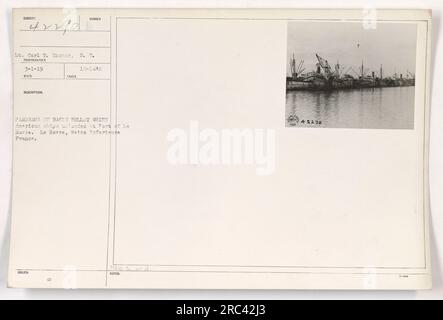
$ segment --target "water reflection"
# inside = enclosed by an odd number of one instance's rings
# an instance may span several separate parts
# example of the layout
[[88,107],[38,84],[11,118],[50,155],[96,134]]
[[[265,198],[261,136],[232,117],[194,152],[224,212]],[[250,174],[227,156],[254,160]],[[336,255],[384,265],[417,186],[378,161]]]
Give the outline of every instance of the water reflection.
[[414,121],[414,86],[409,87],[374,88],[328,91],[291,91],[286,94],[286,126],[311,127],[357,128],[413,129]]

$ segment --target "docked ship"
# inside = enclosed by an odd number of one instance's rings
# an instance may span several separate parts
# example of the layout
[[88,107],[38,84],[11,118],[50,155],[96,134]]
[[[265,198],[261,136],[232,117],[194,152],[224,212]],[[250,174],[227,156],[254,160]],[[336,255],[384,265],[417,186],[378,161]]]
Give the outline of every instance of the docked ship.
[[[302,59],[298,64],[293,54],[290,62],[291,68],[291,76],[287,76],[286,81],[286,91],[307,90],[330,90],[347,89],[370,88],[392,87],[415,86],[415,76],[408,71],[405,77],[401,73],[398,77],[396,73],[392,76],[388,77],[383,77],[383,66],[381,66],[378,75],[373,71],[369,74],[367,74],[363,64],[363,60],[358,73],[352,68],[348,68],[345,72],[338,61],[335,65],[333,70],[328,61],[317,54],[315,54],[317,61],[315,70],[310,72],[305,73],[304,62]],[[352,75],[347,72],[352,70],[354,74]]]

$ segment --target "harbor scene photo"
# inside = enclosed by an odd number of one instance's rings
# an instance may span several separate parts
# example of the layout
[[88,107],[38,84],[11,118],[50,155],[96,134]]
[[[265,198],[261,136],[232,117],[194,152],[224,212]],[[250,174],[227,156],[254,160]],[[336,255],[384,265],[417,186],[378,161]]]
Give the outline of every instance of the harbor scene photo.
[[417,27],[412,23],[378,23],[368,29],[362,22],[288,22],[287,64],[286,71],[286,99],[285,122],[286,127],[362,128],[369,129],[414,129],[414,123],[416,39]]

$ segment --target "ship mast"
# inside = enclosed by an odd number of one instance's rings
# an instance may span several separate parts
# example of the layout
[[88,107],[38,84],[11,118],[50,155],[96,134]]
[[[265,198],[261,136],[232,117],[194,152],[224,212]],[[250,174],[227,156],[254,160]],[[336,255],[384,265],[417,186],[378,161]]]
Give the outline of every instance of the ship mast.
[[292,57],[291,64],[291,69],[292,77],[295,78],[297,77],[296,70],[296,64],[294,52]]
[[364,68],[363,61],[362,59],[361,70],[361,78],[363,78],[364,74]]
[[337,59],[337,62],[335,66],[335,73],[337,78],[339,78],[341,76],[340,67],[339,61]]

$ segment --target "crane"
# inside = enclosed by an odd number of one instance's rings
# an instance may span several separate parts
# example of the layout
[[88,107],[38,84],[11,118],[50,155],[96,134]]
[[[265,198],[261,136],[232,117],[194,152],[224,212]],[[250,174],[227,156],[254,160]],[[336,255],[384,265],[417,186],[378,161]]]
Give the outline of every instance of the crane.
[[329,77],[333,74],[332,73],[331,68],[327,60],[326,60],[321,57],[316,53],[316,56],[319,64],[324,71],[324,72],[328,78]]

